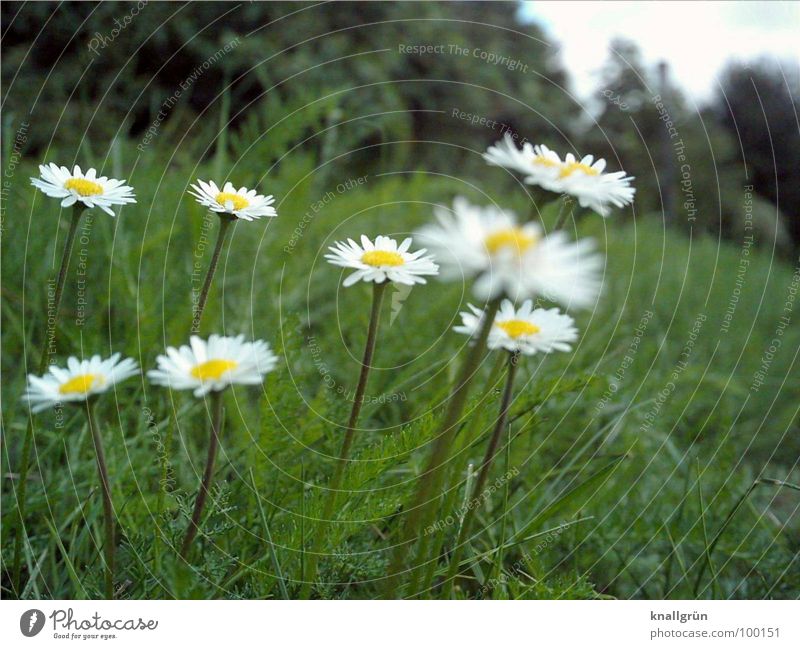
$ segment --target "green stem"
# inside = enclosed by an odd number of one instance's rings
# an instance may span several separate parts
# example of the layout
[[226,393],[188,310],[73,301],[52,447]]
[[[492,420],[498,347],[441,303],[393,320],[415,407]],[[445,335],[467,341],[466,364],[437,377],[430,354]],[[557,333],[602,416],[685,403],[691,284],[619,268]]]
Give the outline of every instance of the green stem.
[[185,559],[198,530],[206,500],[210,492],[223,417],[223,403],[221,391],[213,391],[210,395],[212,418],[206,464],[204,473],[198,493],[196,498],[192,516],[183,541],[180,553],[181,557]]
[[337,462],[323,507],[321,519],[310,554],[307,575],[301,591],[300,599],[307,599],[316,578],[321,544],[325,537],[325,528],[331,521],[342,480],[354,439],[356,427],[362,406],[377,339],[382,304],[388,282],[374,283],[370,318],[360,374],[350,415]]
[[506,360],[502,354],[497,354],[497,360],[490,371],[485,385],[489,387],[472,409],[470,414],[474,414],[457,433],[461,440],[456,452],[458,453],[465,450],[476,442],[476,431],[480,437],[480,431],[475,430],[480,424],[481,418],[477,415],[485,406],[485,402],[490,401],[505,368]]
[[[491,371],[487,383],[488,389],[473,409],[471,413],[477,413],[483,408],[484,402],[490,399],[500,376],[501,371],[505,366],[505,359],[502,354],[498,354],[497,359]],[[446,536],[442,530],[437,536],[437,540],[432,550],[431,558],[427,563],[427,568],[422,578],[422,584],[431,584],[434,578],[439,557],[441,556]],[[457,444],[454,451],[457,455],[474,443],[473,435],[480,419],[476,414],[459,430],[458,434],[461,438],[461,445]],[[454,507],[455,500],[459,492],[459,486],[455,486],[449,489],[450,494],[445,498],[441,517],[446,519]],[[472,489],[471,470],[465,479],[464,496],[466,502]],[[458,481],[456,476],[460,471],[457,467],[450,474]]]
[[[19,476],[19,487],[17,495],[17,519],[15,523],[15,532],[14,555],[12,567],[12,582],[16,590],[17,594],[21,593],[21,560],[23,543],[28,539],[24,526],[26,515],[26,500],[27,484],[33,441],[33,416],[29,415],[23,443]],[[74,204],[62,255],[54,296],[52,317],[53,325],[53,338],[55,336],[61,302],[71,255],[81,215],[86,206],[79,202]],[[39,363],[38,376],[43,375],[49,364],[50,357],[47,335],[43,342],[44,347]]]
[[87,418],[90,429],[95,450],[103,500],[105,539],[104,543],[105,561],[105,595],[107,599],[114,599],[114,575],[115,553],[114,524],[114,515],[109,478],[102,440],[96,417],[94,401],[90,399],[86,403]]
[[507,376],[499,414],[488,445],[486,451],[483,462],[472,492],[472,496],[468,504],[450,563],[445,587],[448,597],[451,595],[463,551],[467,543],[475,511],[480,501],[489,473],[491,465],[496,455],[499,442],[507,421],[513,395],[513,386],[519,359],[519,352],[509,353]]
[[217,239],[208,270],[206,274],[195,311],[192,323],[192,333],[199,333],[200,324],[205,307],[212,282],[229,228],[235,219],[225,215],[220,215],[220,227]]
[[[405,566],[409,545],[418,538],[420,543],[416,557],[417,569],[423,565],[430,535],[421,533],[435,513],[438,499],[435,495],[439,490],[443,470],[457,430],[469,391],[469,385],[476,374],[484,354],[489,333],[500,305],[502,297],[496,297],[488,305],[474,344],[469,350],[465,358],[456,384],[450,397],[446,413],[439,434],[434,441],[431,453],[408,512],[400,540],[396,546],[390,567],[387,585],[387,598],[392,599],[396,597],[399,577]],[[411,583],[415,581],[412,574]]]

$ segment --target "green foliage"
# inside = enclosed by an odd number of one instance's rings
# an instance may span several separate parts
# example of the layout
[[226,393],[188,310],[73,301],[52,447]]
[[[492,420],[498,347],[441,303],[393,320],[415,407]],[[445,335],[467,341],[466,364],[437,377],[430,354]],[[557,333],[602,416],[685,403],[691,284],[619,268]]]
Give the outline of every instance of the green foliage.
[[[733,281],[713,269],[735,265],[740,251],[699,236],[691,244],[646,222],[631,227],[587,217],[580,229],[600,238],[609,258],[607,292],[594,315],[578,318],[583,335],[575,352],[526,360],[510,418],[512,435],[503,444],[493,479],[517,471],[482,507],[455,594],[459,597],[689,597],[709,543],[736,500],[759,474],[791,480],[791,460],[798,452],[794,403],[783,395],[798,388],[789,354],[776,355],[766,377],[770,390],[750,389],[767,340],[771,337],[783,303],[760,300],[764,292],[783,296],[791,283],[791,270],[754,251],[730,329],[719,333]],[[321,265],[318,254],[332,239],[360,232],[407,231],[431,218],[425,202],[392,207],[397,196],[446,197],[454,191],[449,180],[384,176],[334,195],[297,236],[304,215],[336,181],[310,182],[311,163],[297,150],[267,180],[281,202],[277,220],[238,224],[207,310],[207,328],[269,339],[286,362],[262,388],[237,389],[228,396],[217,482],[192,566],[177,559],[175,549],[185,528],[207,437],[208,413],[193,397],[130,382],[100,404],[121,530],[119,580],[123,597],[267,597],[296,596],[349,406],[368,314],[368,293],[360,287],[339,291],[339,273]],[[434,283],[411,291],[393,322],[387,308],[353,461],[345,474],[343,496],[326,539],[316,597],[379,597],[394,532],[434,433],[461,341],[448,331],[463,300],[460,286]],[[141,198],[114,221],[96,213],[81,249],[91,273],[84,327],[76,326],[77,269],[70,272],[59,353],[121,351],[149,368],[164,345],[184,342],[189,327],[192,256],[198,249],[203,270],[210,251],[199,249],[203,213],[176,190],[208,170],[175,168],[153,150],[153,165],[136,168],[131,179]],[[46,412],[35,418],[37,468],[30,491],[25,596],[98,596],[103,586],[98,549],[101,514],[90,439],[79,412],[68,410],[62,423]],[[14,225],[4,235],[3,367],[8,471],[16,466],[26,413],[19,401],[26,368],[16,359],[39,357],[49,264],[60,245],[57,205],[34,194],[23,181],[34,169],[20,166],[8,204]],[[793,559],[796,501],[763,487],[730,520],[712,555],[714,596],[786,596],[794,587],[780,576]],[[467,465],[478,463],[496,411],[499,385],[487,358],[454,455],[443,518],[460,507]],[[654,407],[700,314],[704,315],[688,364],[654,417]],[[444,575],[456,524],[436,536],[441,553],[433,584]],[[264,168],[245,152],[236,163],[237,175],[257,180]],[[13,506],[13,480],[4,481],[5,525]],[[273,157],[283,157],[289,138],[273,141]],[[797,332],[787,329],[784,345],[797,346]],[[28,236],[28,221],[46,236]],[[4,535],[3,552],[7,558],[13,539]],[[688,272],[695,288],[683,290]]]

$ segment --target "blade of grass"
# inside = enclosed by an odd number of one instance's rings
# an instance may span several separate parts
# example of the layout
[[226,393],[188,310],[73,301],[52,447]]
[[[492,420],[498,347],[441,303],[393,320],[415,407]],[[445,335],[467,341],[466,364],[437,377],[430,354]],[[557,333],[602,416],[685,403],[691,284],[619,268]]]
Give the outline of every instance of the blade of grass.
[[[506,542],[506,517],[508,512],[509,492],[510,480],[506,480],[504,486],[504,493],[502,511],[502,515],[499,522],[500,528],[500,551],[495,565],[497,578],[499,580],[502,573],[502,567],[504,559],[504,546]],[[505,451],[505,460],[504,475],[509,475],[510,459],[510,452],[512,436],[510,423],[508,426],[508,438]]]
[[75,592],[79,594],[79,598],[86,599],[92,599],[88,594],[85,589],[70,558],[69,554],[64,546],[53,522],[49,518],[45,518],[45,522],[60,550],[63,560],[66,565],[68,574],[75,590]]
[[[29,567],[29,576],[25,587],[19,599],[26,599],[32,590],[33,591],[35,599],[41,599],[41,594],[36,583],[36,579],[41,571],[46,558],[49,553],[49,549],[45,548],[42,552],[39,559],[32,568]],[[30,566],[32,562],[32,558],[26,547],[26,560],[29,566]]]
[[[710,557],[725,531],[735,515],[758,485],[770,485],[800,491],[800,486],[794,484],[779,480],[767,478],[757,478],[736,502],[726,516],[720,528],[707,548],[707,553]],[[699,587],[705,572],[706,567],[706,563],[703,563],[695,580],[694,589],[695,596],[698,596]]]
[[287,600],[291,599],[287,590],[280,564],[277,557],[266,516],[257,490],[256,491],[255,481],[252,468],[250,468],[249,473],[260,515],[261,521],[265,531],[271,559],[277,580],[283,599]]
[[228,180],[227,173],[223,181],[223,170],[226,165],[228,138],[228,124],[230,112],[231,96],[231,87],[229,83],[229,76],[226,70],[223,84],[222,103],[220,113],[214,163],[214,177],[221,186],[224,184],[224,180]]
[[670,568],[665,577],[665,584],[663,589],[662,598],[664,599],[668,598],[671,592],[671,564],[674,556],[681,570],[681,577],[677,580],[676,585],[688,580],[688,573],[687,566],[680,551],[680,548],[676,545],[674,537],[668,526],[665,529],[671,548],[671,552],[669,556]]
[[[627,456],[623,455],[611,461],[571,489],[565,491],[553,501],[532,517],[530,521],[523,526],[520,534],[526,534],[539,523],[546,519],[561,513],[583,497],[595,493],[598,487],[606,481],[611,474]],[[581,504],[585,504],[586,497]]]
[[554,532],[566,529],[583,522],[594,519],[594,516],[587,516],[564,523],[515,541],[509,541],[502,547],[496,547],[462,560],[461,565],[467,564],[471,561],[477,561],[489,556],[502,549],[505,550],[522,544],[523,543],[545,536]]
[[301,499],[300,505],[301,509],[300,516],[300,578],[301,584],[305,582],[306,576],[306,562],[305,558],[306,552],[306,543],[305,522],[306,518],[305,487],[305,469],[303,461],[301,459],[300,470],[300,477]]
[[[677,583],[682,583],[687,576],[686,569],[681,556],[676,554],[678,550],[670,529],[670,522],[668,519],[665,527],[672,549],[665,562],[664,573],[664,585],[662,593],[662,598],[668,598],[671,586],[671,577],[673,561],[676,557],[681,565],[683,573]],[[674,516],[674,523],[680,524],[683,519],[684,508],[688,498],[681,498],[680,504]],[[686,470],[683,492],[684,494],[688,493],[690,476],[691,471]]]
[[[430,561],[426,570],[422,584],[426,593],[432,588],[444,544],[447,537],[446,526],[444,526],[438,531]],[[442,516],[445,521],[454,507],[459,490],[453,487],[448,494],[442,509]],[[471,464],[468,467],[468,476],[466,481],[465,494],[469,494],[470,482],[469,474],[471,471]]]
[[704,555],[707,567],[711,574],[712,599],[716,599],[717,593],[716,574],[709,550],[709,543],[705,512],[705,506],[702,491],[702,487],[701,483],[702,475],[699,459],[696,460],[697,477],[697,489],[700,511],[700,518],[704,541]]

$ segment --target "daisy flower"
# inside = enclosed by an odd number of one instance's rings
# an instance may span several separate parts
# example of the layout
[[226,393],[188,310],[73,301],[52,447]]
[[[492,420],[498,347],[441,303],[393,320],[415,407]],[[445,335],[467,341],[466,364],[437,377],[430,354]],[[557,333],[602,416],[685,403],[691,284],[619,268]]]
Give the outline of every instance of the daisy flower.
[[[516,309],[511,301],[503,300],[490,330],[487,345],[489,349],[504,349],[511,352],[533,355],[538,352],[549,353],[555,351],[571,351],[569,343],[577,341],[578,335],[573,318],[560,312],[557,308],[547,309],[533,309],[532,300],[525,300],[520,308]],[[485,316],[484,311],[470,304],[470,311],[461,313],[463,324],[455,327],[455,331],[473,337],[477,335],[482,321]]]
[[127,358],[120,361],[120,354],[116,353],[104,361],[98,354],[87,360],[79,360],[75,357],[68,358],[66,368],[51,366],[48,373],[43,376],[29,375],[27,389],[23,397],[29,404],[34,413],[69,402],[85,402],[91,397],[105,392],[116,384],[139,373],[139,369],[133,359]]
[[337,499],[356,433],[378,335],[381,311],[387,287],[392,282],[410,286],[427,283],[423,276],[438,274],[438,267],[425,249],[409,252],[413,238],[406,238],[398,245],[397,240],[379,234],[373,243],[367,236],[361,235],[361,246],[351,239],[329,247],[330,253],[324,256],[330,264],[356,270],[343,281],[345,288],[359,281],[371,282],[373,295],[369,321],[359,377],[337,461],[323,504],[319,528],[311,547],[305,580],[299,595],[300,599],[308,599],[313,585],[316,581],[319,557],[322,553],[321,545],[326,537],[326,526],[331,520],[337,508]]
[[198,203],[217,213],[224,214],[229,214],[234,217],[248,221],[252,221],[262,217],[274,217],[278,215],[273,205],[274,199],[273,195],[266,196],[258,194],[255,190],[250,190],[241,186],[237,191],[231,182],[226,182],[221,191],[213,181],[205,182],[199,179],[196,184],[191,184],[192,190],[188,192],[196,198]]
[[75,165],[72,172],[66,167],[51,163],[47,165],[39,165],[40,178],[31,178],[31,184],[39,189],[48,196],[62,199],[61,203],[62,207],[68,207],[79,201],[88,208],[98,207],[113,217],[112,206],[136,202],[132,187],[125,185],[125,180],[110,179],[105,176],[98,177],[95,169],[91,168],[84,174],[79,166]]
[[558,188],[554,190],[575,196],[582,207],[591,209],[604,217],[608,216],[612,205],[620,208],[632,203],[636,189],[629,184],[635,178],[627,176],[624,171],[604,173],[606,163],[604,159],[593,160],[593,156],[587,155],[579,161],[571,154],[567,154],[555,183]]
[[489,147],[483,157],[490,165],[502,167],[524,174],[528,183],[540,185],[549,190],[554,185],[562,168],[562,162],[559,155],[544,145],[533,145],[528,142],[523,143],[521,150],[517,148],[513,138],[507,133],[503,140]]
[[553,192],[575,196],[582,207],[591,209],[605,217],[610,213],[610,206],[623,207],[633,201],[635,190],[630,184],[634,178],[627,176],[624,171],[604,173],[606,163],[604,159],[594,160],[593,155],[586,156],[579,160],[571,153],[567,154],[563,160],[554,152],[543,145],[532,146],[529,142],[524,144],[521,150],[517,148],[512,137],[506,133],[504,140],[488,148],[483,158],[491,165],[507,168],[525,175],[525,183],[536,185]]
[[230,337],[211,335],[207,342],[196,336],[190,336],[190,344],[178,348],[168,347],[165,355],[159,355],[157,359],[158,369],[148,371],[147,376],[155,384],[178,390],[193,390],[194,396],[200,398],[210,393],[212,417],[206,466],[194,506],[192,516],[181,546],[180,556],[186,558],[199,528],[206,499],[210,493],[216,455],[219,445],[224,416],[222,391],[230,385],[255,385],[263,382],[263,376],[274,369],[278,360],[265,341],[245,342],[244,336]]
[[492,206],[478,207],[459,197],[455,199],[452,210],[436,208],[437,223],[423,228],[417,233],[440,262],[444,278],[476,277],[473,290],[478,299],[489,299],[504,295],[514,300],[541,296],[569,307],[584,308],[592,305],[601,288],[600,272],[604,261],[594,250],[594,243],[590,238],[571,242],[565,232],[557,231],[545,236],[539,223],[518,224],[515,213]]
[[192,325],[192,333],[198,331],[222,248],[231,225],[237,219],[252,221],[264,216],[273,217],[278,215],[273,205],[275,199],[272,195],[264,196],[244,187],[236,189],[231,182],[226,182],[222,190],[212,181],[207,183],[199,179],[196,185],[192,184],[190,193],[201,205],[220,215],[220,228],[211,261],[196,304]]
[[359,281],[382,283],[387,281],[408,285],[427,283],[423,276],[438,274],[438,266],[431,255],[425,255],[427,249],[421,249],[412,253],[408,252],[412,242],[412,238],[407,238],[398,245],[395,239],[385,236],[379,235],[373,243],[367,236],[361,235],[361,246],[351,239],[346,242],[338,242],[328,249],[332,252],[324,256],[333,265],[356,269],[356,273],[349,275],[342,284],[347,288]]
[[177,390],[194,390],[194,397],[202,397],[212,391],[220,391],[233,384],[250,385],[261,384],[264,375],[276,367],[278,358],[271,351],[269,345],[263,341],[245,342],[243,334],[236,337],[219,336],[214,334],[206,342],[197,336],[190,337],[190,345],[183,345],[179,349],[168,347],[165,355],[159,355],[157,359],[158,369],[147,371],[147,376],[154,384],[164,386]]
[[106,599],[114,599],[115,521],[108,468],[106,464],[102,438],[94,407],[95,397],[122,381],[140,373],[133,359],[127,358],[120,361],[120,354],[116,353],[104,361],[99,355],[80,361],[74,357],[68,358],[67,368],[49,367],[49,373],[41,377],[29,374],[27,390],[24,396],[34,413],[66,402],[85,403],[85,412],[93,442],[100,479],[100,489],[103,499],[105,539],[103,550],[104,554],[105,590]]
[[[472,500],[479,498],[484,491],[492,463],[497,456],[501,438],[509,426],[508,420],[514,396],[514,383],[520,356],[571,350],[569,343],[576,341],[578,334],[572,318],[561,313],[556,309],[533,309],[532,300],[526,300],[518,310],[510,300],[503,300],[498,311],[494,315],[488,334],[487,347],[492,350],[501,349],[508,351],[506,376],[499,411],[472,489]],[[463,549],[467,545],[473,521],[473,513],[471,509],[464,514],[452,554],[451,562],[445,582],[450,584],[455,580]],[[488,319],[493,316],[469,304],[470,312],[461,312],[463,324],[454,328],[457,332],[466,334],[472,338],[479,339]],[[451,590],[445,590],[445,597],[451,596]],[[479,345],[474,344],[472,350],[478,349]]]

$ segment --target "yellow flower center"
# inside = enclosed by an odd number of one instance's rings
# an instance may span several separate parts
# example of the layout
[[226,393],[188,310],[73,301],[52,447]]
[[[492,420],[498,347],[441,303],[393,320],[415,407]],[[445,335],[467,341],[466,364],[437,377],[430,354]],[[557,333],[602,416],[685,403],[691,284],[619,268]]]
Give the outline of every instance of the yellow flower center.
[[545,156],[541,155],[536,155],[532,160],[532,164],[536,165],[540,165],[550,167],[555,167],[559,166],[559,163]]
[[570,162],[562,165],[562,168],[558,178],[565,178],[577,171],[583,172],[585,175],[594,176],[600,175],[598,171],[590,166],[579,162]]
[[514,227],[507,229],[499,230],[489,235],[485,240],[485,245],[490,254],[496,254],[504,248],[511,248],[520,255],[536,242],[536,237],[525,232],[520,228]]
[[524,320],[513,319],[494,323],[509,336],[514,339],[524,336],[538,333],[541,329],[533,324]]
[[361,257],[361,261],[366,264],[374,267],[387,266],[401,266],[405,264],[403,257],[399,253],[391,251],[386,251],[372,250],[364,253]]
[[202,381],[215,380],[219,380],[225,372],[237,367],[238,363],[234,361],[219,359],[213,359],[197,365],[191,370],[192,376]]
[[243,197],[237,194],[228,192],[221,192],[216,195],[215,200],[221,205],[227,208],[229,202],[232,204],[233,210],[241,210],[249,206],[249,202]]
[[76,394],[81,393],[86,394],[92,388],[96,381],[101,382],[103,380],[101,376],[93,374],[82,374],[74,377],[59,386],[59,392],[62,394]]
[[84,178],[70,178],[64,183],[64,187],[69,190],[74,190],[80,195],[85,197],[99,195],[103,195],[103,188],[100,184]]

